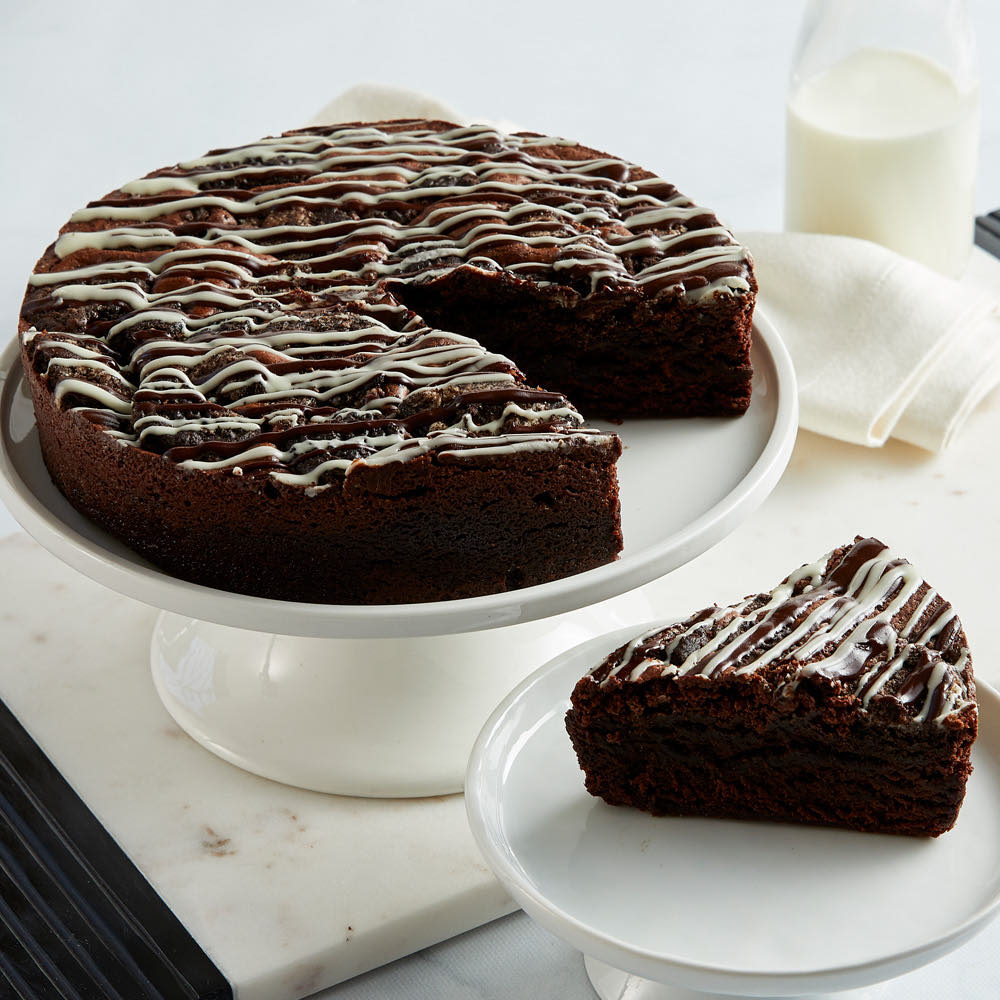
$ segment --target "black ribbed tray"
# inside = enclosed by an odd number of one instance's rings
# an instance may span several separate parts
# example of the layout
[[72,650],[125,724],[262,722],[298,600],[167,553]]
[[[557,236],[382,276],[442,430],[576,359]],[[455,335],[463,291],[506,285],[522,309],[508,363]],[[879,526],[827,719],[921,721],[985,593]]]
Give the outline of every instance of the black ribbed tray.
[[0,996],[29,1000],[222,1000],[234,997],[231,985],[7,708],[0,701]]
[[977,245],[995,256],[1000,257],[1000,209],[976,218],[975,241]]

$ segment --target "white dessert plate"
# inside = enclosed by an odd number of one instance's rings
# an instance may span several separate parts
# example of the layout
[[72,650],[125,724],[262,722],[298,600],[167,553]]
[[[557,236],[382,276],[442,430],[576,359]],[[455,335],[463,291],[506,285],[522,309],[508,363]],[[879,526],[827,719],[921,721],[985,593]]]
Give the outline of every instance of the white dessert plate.
[[[609,967],[682,989],[754,996],[784,996],[849,989],[891,978],[943,955],[968,939],[994,915],[1000,903],[1000,696],[984,684],[980,689],[981,722],[966,799],[955,828],[933,840],[772,823],[653,817],[636,810],[610,806],[588,795],[563,723],[574,683],[612,650],[642,630],[629,628],[589,641],[557,657],[528,678],[501,703],[481,733],[470,760],[465,789],[471,828],[488,864],[515,899],[537,921],[589,956],[591,970]],[[674,995],[635,988],[613,997]]]
[[648,583],[692,559],[726,535],[767,497],[784,471],[794,443],[798,416],[795,377],[789,355],[772,325],[760,314],[755,318],[752,357],[755,373],[749,412],[735,419],[645,420],[605,426],[621,434],[626,448],[619,467],[625,549],[617,562],[541,586],[465,600],[406,605],[354,606],[296,603],[256,598],[190,584],[159,570],[75,511],[52,484],[41,459],[36,427],[15,344],[10,344],[0,360],[0,371],[7,373],[0,401],[0,496],[30,535],[70,565],[108,587],[168,611],[239,628],[315,637],[429,636],[485,629],[540,619],[595,604]]

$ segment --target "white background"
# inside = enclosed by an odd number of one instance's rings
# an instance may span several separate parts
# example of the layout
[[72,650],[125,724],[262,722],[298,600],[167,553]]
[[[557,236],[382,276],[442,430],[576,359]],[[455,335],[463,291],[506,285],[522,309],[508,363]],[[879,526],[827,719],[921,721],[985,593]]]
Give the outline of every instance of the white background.
[[[432,0],[328,2],[82,2],[20,3],[4,0],[0,9],[0,107],[3,117],[0,169],[5,200],[0,240],[0,305],[11,337],[24,284],[35,260],[73,209],[158,166],[303,124],[334,94],[360,81],[421,89],[469,115],[511,121],[535,130],[558,133],[622,155],[663,174],[696,200],[712,205],[734,229],[777,229],[782,223],[784,95],[803,0],[595,3],[590,0],[489,3]],[[540,997],[581,1000],[591,996],[576,955],[518,915],[325,994],[343,1000],[381,997],[488,998]],[[995,1000],[999,979],[991,950],[1000,935],[990,934],[928,970],[864,994],[878,999]],[[977,212],[1000,207],[1000,3],[993,0],[971,0],[983,87],[983,127]],[[17,528],[0,507],[0,536]]]

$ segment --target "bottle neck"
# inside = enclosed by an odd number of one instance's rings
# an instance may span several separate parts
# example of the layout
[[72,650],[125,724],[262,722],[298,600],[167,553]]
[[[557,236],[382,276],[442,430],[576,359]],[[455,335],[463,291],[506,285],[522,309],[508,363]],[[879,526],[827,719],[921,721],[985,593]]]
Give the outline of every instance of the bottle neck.
[[978,70],[973,33],[966,0],[810,0],[804,14],[792,66],[790,89],[793,94],[803,82],[825,72],[862,49],[903,52],[919,56],[932,62],[947,74],[961,93],[968,94],[978,91]]

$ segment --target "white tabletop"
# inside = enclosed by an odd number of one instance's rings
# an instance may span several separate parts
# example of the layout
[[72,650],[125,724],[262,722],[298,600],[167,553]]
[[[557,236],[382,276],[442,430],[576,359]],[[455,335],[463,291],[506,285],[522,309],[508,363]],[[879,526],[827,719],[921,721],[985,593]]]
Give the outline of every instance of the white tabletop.
[[[164,164],[302,124],[334,94],[360,81],[419,88],[466,113],[578,138],[657,170],[739,230],[777,229],[782,221],[784,103],[790,56],[805,0],[771,0],[768,4],[641,2],[615,6],[583,0],[570,5],[507,0],[501,21],[494,5],[373,0],[227,4],[177,0],[158,8],[117,0],[94,5],[52,0],[46,4],[6,4],[0,12],[0,96],[7,132],[0,154],[7,201],[0,239],[0,294],[11,330],[30,267],[71,211],[119,184]],[[720,545],[652,588],[665,613],[725,602],[776,582],[786,571],[859,533],[879,535],[909,556],[962,611],[974,645],[980,675],[1000,684],[1000,640],[995,640],[983,554],[998,551],[1000,534],[994,499],[1000,474],[981,458],[1000,433],[1000,400],[993,394],[947,454],[935,457],[895,442],[875,452],[802,433],[786,477],[762,508]],[[556,1000],[588,1000],[592,995],[578,955],[518,914],[321,994],[327,1000],[544,996]],[[1000,972],[990,956],[1000,947],[1000,921],[971,943],[928,968],[862,993],[868,1000],[990,1000],[1000,994]],[[1000,7],[991,0],[970,0],[980,51],[984,118],[976,211],[1000,207],[1000,62],[990,55],[1000,43]],[[0,536],[20,529],[0,508]]]

